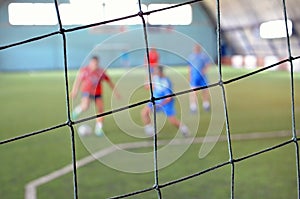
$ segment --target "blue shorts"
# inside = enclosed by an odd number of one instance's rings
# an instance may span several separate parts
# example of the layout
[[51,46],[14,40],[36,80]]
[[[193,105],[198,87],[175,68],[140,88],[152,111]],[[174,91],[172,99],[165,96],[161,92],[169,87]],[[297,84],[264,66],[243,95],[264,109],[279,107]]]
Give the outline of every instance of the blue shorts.
[[95,100],[99,98],[102,98],[102,95],[93,95],[87,92],[83,92],[82,95],[82,97],[87,97],[93,100]]
[[[165,104],[161,106],[158,104],[160,103],[156,104],[156,111],[159,112],[164,112],[164,115],[165,113],[167,117],[170,117],[175,115],[176,113],[175,107],[174,104],[174,100],[172,99],[171,101],[166,104]],[[152,110],[153,109],[153,105],[152,103],[148,103],[148,108],[149,106]]]
[[192,77],[190,81],[190,86],[193,88],[198,87],[207,86],[208,81],[207,80],[206,76],[202,75],[203,76],[196,77]]

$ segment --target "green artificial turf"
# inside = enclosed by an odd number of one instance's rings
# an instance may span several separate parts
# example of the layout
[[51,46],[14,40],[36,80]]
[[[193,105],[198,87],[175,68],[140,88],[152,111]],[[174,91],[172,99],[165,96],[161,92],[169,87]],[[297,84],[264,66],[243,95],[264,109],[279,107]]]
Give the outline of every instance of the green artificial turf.
[[[60,124],[66,124],[67,116],[65,97],[64,74],[59,72],[0,73],[0,107],[1,111],[0,120],[0,140],[4,140]],[[264,72],[259,74],[225,85],[230,130],[232,134],[245,134],[253,132],[274,132],[284,130],[291,130],[291,96],[289,72]],[[71,140],[69,127],[65,125],[64,127],[13,142],[0,145],[1,168],[0,173],[0,198],[11,199],[24,197],[24,186],[29,182],[72,163]],[[235,198],[295,198],[297,194],[295,154],[294,143],[267,153],[235,163]],[[78,169],[79,197],[84,198],[105,198],[154,186],[154,175],[152,171],[136,174],[119,171],[104,165],[98,160]],[[81,139],[76,134],[76,158],[80,159],[89,155],[89,151],[95,152],[114,144],[152,140],[138,137],[144,135],[140,114],[143,104],[127,111],[122,111],[105,117],[104,130],[111,143],[105,142],[103,138],[99,138],[94,135]],[[231,166],[227,165],[211,172],[174,185],[163,188],[162,193],[164,198],[230,198]],[[175,162],[159,170],[159,183],[163,183],[202,171],[229,160],[227,142],[218,142],[212,150],[201,160],[198,155],[202,144],[193,144]],[[128,73],[123,70],[113,69],[108,71],[122,96],[122,100],[111,99],[111,92],[106,85],[104,98],[106,110],[115,109],[149,99],[149,91],[145,90],[143,85],[145,80],[144,72],[139,70]],[[223,118],[223,104],[219,104],[216,112],[208,113],[204,112],[199,104],[200,115],[190,114],[188,107],[188,95],[184,94],[176,97],[177,116],[189,126],[194,136],[205,136],[213,118]],[[70,173],[38,187],[38,198],[73,198],[73,183],[72,174]],[[292,138],[292,133],[289,137],[243,141],[232,141],[232,147],[234,159],[275,145]],[[165,72],[172,80],[175,92],[179,92],[190,88],[186,82],[187,70],[183,67],[179,67],[174,70],[169,69]],[[175,128],[166,122],[164,115],[158,114],[158,123],[161,130],[158,136],[159,140],[169,140],[175,137]],[[300,75],[295,73],[295,96],[296,128],[299,128],[300,104]],[[229,68],[223,68],[223,79],[227,80],[244,74],[249,71]],[[113,157],[120,159],[130,167],[131,164],[144,164],[137,159],[131,162],[115,154],[111,154],[103,159]],[[154,190],[131,198],[156,198],[158,193]],[[152,147],[127,150],[133,153],[151,153]],[[210,72],[210,83],[218,82],[218,72],[213,68]],[[222,98],[220,87],[211,88],[218,94],[212,96]],[[93,107],[81,117],[88,117],[95,113]],[[76,72],[71,70],[69,78],[72,85]],[[218,132],[225,136],[224,122]],[[176,150],[181,146],[172,146],[169,151]],[[71,104],[71,109],[78,103],[79,99]],[[95,120],[86,122],[93,127]]]

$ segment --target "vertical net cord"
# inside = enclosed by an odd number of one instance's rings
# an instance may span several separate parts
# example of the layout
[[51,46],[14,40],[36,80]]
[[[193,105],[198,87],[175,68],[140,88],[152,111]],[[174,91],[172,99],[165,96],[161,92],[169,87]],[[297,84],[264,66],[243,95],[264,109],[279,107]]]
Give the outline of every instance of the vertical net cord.
[[[155,133],[153,137],[154,169],[155,185],[152,187],[133,192],[119,196],[113,198],[124,198],[150,191],[156,189],[158,198],[162,198],[161,190],[165,187],[185,181],[215,170],[227,165],[231,165],[231,198],[235,197],[234,191],[235,179],[235,163],[240,162],[287,145],[292,144],[295,146],[296,156],[298,199],[300,199],[300,185],[299,152],[299,146],[296,129],[295,94],[295,85],[293,61],[300,58],[300,56],[296,57],[292,57],[290,39],[288,34],[287,15],[286,1],[282,0],[285,25],[289,58],[259,70],[224,81],[223,78],[221,60],[221,22],[220,0],[216,0],[217,30],[217,48],[219,77],[219,82],[208,87],[220,86],[222,90],[222,97],[225,114],[224,112],[226,128],[228,149],[230,160],[218,165],[211,167],[207,169],[163,184],[159,184],[158,154],[157,147],[158,149],[156,114],[155,104],[156,100],[161,99],[153,97],[152,79],[150,71],[149,54],[149,46],[148,41],[147,28],[144,16],[153,13],[151,12],[143,13],[141,9],[141,3],[139,0],[139,8],[140,12],[137,14],[143,19],[144,36],[146,49],[148,76],[151,98],[150,102],[153,104],[154,108],[153,112],[154,116],[154,125]],[[286,62],[290,62],[291,71],[290,76],[292,121],[291,122],[293,139],[284,142],[266,149],[258,151],[252,154],[236,159],[233,158],[232,142],[229,121],[225,85],[265,71],[268,69]],[[0,46],[0,50],[46,38],[58,34],[62,34],[63,47],[65,88],[66,92],[66,105],[68,121],[54,126],[6,140],[0,141],[0,145],[33,136],[67,126],[69,126],[71,134],[72,160],[73,182],[74,198],[78,199],[77,169],[76,166],[76,157],[75,136],[74,125],[86,121],[99,117],[99,115],[87,118],[74,122],[71,120],[69,91],[68,70],[67,47],[67,33],[84,28],[64,30],[62,25],[58,5],[58,1],[54,0],[60,30],[52,33],[36,37],[6,46]],[[129,109],[139,105],[148,103],[150,100],[146,100],[137,103],[137,104],[124,107],[117,110],[118,111]],[[186,91],[173,94],[179,95],[190,92],[192,91]],[[107,114],[113,114],[114,110],[106,113]],[[88,27],[96,26],[96,24],[90,25]],[[209,88],[200,88],[197,90],[207,89]],[[120,19],[116,19],[113,21],[122,20]],[[194,0],[189,3],[195,2]]]
[[66,97],[67,115],[67,119],[68,119],[67,123],[70,129],[71,139],[72,160],[73,174],[73,183],[74,199],[78,199],[78,191],[77,174],[76,159],[77,161],[76,154],[75,137],[75,133],[70,114],[70,103],[69,90],[68,71],[67,52],[66,36],[65,31],[63,28],[62,24],[57,0],[54,0],[57,17],[59,23],[60,33],[62,36],[63,42],[63,46],[64,66],[64,71],[65,87]]
[[152,80],[150,67],[149,50],[148,36],[147,31],[147,27],[146,22],[144,18],[142,9],[141,8],[141,1],[139,0],[139,16],[141,17],[143,25],[144,38],[145,42],[146,49],[147,63],[147,68],[148,76],[151,101],[151,102],[153,105],[153,117],[154,133],[153,140],[154,164],[154,177],[155,182],[154,187],[157,193],[158,198],[161,199],[162,197],[161,191],[159,185],[159,180],[158,161],[158,156],[157,151],[158,147],[157,140],[157,124],[156,119],[157,121],[156,114],[156,109],[155,98],[153,94]]
[[290,67],[290,77],[291,97],[291,104],[292,124],[292,129],[293,139],[295,146],[296,158],[296,162],[297,182],[297,189],[298,199],[300,199],[300,181],[299,154],[299,145],[297,139],[296,124],[295,117],[295,95],[294,76],[293,57],[292,57],[290,40],[289,36],[287,20],[288,20],[287,14],[286,1],[284,0],[282,0],[283,7],[283,11],[285,24],[286,34],[286,38],[288,50],[289,59]]
[[235,166],[233,156],[230,127],[229,122],[228,109],[225,88],[223,82],[222,68],[221,63],[221,17],[220,4],[220,0],[216,0],[217,28],[217,48],[218,54],[217,59],[218,59],[219,79],[219,83],[221,87],[224,106],[225,121],[228,145],[229,159],[231,166],[231,199],[234,199],[234,194],[235,174]]

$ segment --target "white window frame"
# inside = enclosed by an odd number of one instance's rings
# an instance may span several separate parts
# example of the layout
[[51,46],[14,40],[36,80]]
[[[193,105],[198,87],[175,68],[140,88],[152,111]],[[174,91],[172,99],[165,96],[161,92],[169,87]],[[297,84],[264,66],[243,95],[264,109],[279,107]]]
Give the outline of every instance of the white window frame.
[[[99,0],[70,0],[70,3],[63,3],[59,5],[59,8],[63,25],[85,25],[121,17],[137,13],[138,9],[137,0],[101,0],[99,4]],[[57,25],[58,23],[54,3],[10,3],[8,7],[9,21],[10,25],[23,25],[27,26],[42,25]],[[179,7],[159,12],[152,13],[151,15],[145,17],[145,20],[151,25],[189,25],[192,21],[192,7],[189,5],[185,5]],[[142,24],[142,20],[138,17],[117,21],[107,25],[137,25]],[[151,4],[147,6],[142,4],[142,10],[144,11],[158,9],[174,5],[175,4]]]
[[[149,15],[148,18],[148,23],[151,25],[190,25],[192,22],[192,9],[191,5],[187,4],[182,6],[166,10],[159,12],[155,12]],[[154,10],[163,8],[175,5],[176,4],[151,4],[148,6],[148,10]]]
[[[283,20],[271,20],[273,21],[268,21],[261,24],[260,27],[260,37],[264,39],[270,39],[283,38],[287,37],[285,21]],[[293,35],[292,34],[293,25],[292,21],[288,19],[287,22],[288,29],[288,33],[289,37]]]

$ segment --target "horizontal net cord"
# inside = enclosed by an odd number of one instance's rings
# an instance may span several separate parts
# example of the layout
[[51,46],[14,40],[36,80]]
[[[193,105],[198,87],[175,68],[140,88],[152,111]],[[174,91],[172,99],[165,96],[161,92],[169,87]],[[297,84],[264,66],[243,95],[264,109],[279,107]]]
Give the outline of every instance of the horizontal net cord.
[[30,38],[31,39],[28,39],[14,43],[3,46],[0,46],[0,50],[2,50],[17,46],[24,44],[29,43],[40,40],[44,39],[48,37],[54,36],[55,35],[60,34],[60,31],[56,31],[54,32],[53,32],[46,34]]
[[111,197],[108,199],[115,199],[126,198],[131,196],[135,196],[141,194],[155,190],[155,186],[152,187],[148,188],[147,188],[132,192],[116,196]]
[[44,133],[57,129],[68,126],[68,122],[60,124],[59,124],[51,127],[32,132],[18,136],[8,139],[1,141],[0,140],[0,145],[2,145],[12,142],[22,139],[30,137]]
[[151,11],[143,12],[139,11],[138,13],[121,17],[103,21],[97,23],[93,23],[86,25],[79,26],[71,28],[64,28],[64,27],[61,23],[61,19],[59,19],[59,24],[57,25],[61,27],[60,28],[59,31],[55,31],[50,33],[39,35],[41,36],[32,37],[32,38],[10,44],[2,46],[0,46],[0,50],[2,50],[16,46],[17,46],[31,42],[40,40],[45,38],[64,33],[68,33],[86,29],[97,26],[105,25],[110,23],[124,20],[144,15],[149,15],[156,12],[170,9],[182,6],[183,5],[193,4],[194,3],[204,1],[202,0],[191,0],[193,1],[189,1],[171,6],[165,8],[152,10]]
[[232,160],[232,161],[229,161],[221,163],[217,165],[204,170],[178,179],[171,181],[165,183],[160,185],[161,188],[182,182],[200,175],[207,173],[211,171],[216,170],[225,166],[232,164],[232,162],[240,162],[259,155],[269,152],[287,145],[292,143],[293,141],[294,140],[289,140],[287,141],[286,141],[270,147],[245,156],[238,158]]
[[[77,120],[76,121],[72,121],[72,124],[78,124],[89,121],[94,119],[112,114],[136,107],[151,102],[151,98],[147,100],[140,101],[136,103],[135,103],[112,110],[104,112],[105,113],[95,115]],[[276,63],[262,68],[252,72],[227,80],[223,81],[223,84],[228,84],[233,83],[239,80],[241,80],[254,75],[262,72],[277,66],[284,63],[288,62],[291,60],[295,60],[300,59],[300,56],[296,56],[289,59],[285,59]],[[61,127],[68,126],[68,122],[63,124],[62,124],[37,131],[34,131],[30,133],[12,138],[6,140],[0,141],[0,145],[4,144],[21,139],[24,137],[28,137],[32,136],[56,129]],[[220,83],[213,83],[206,86],[198,87],[191,89],[186,90],[172,93],[172,94],[157,98],[152,98],[155,100],[159,100],[167,98],[172,97],[183,95],[191,92],[203,90],[208,88],[212,88],[220,85]]]
[[[163,188],[167,187],[183,182],[187,181],[194,178],[213,171],[223,168],[223,167],[228,166],[232,164],[232,162],[236,162],[235,163],[243,161],[253,157],[261,155],[274,150],[285,146],[294,142],[294,140],[289,140],[267,148],[239,158],[233,159],[232,161],[228,161],[220,163],[214,166],[210,167],[206,169],[189,175],[167,182],[163,183],[159,185],[159,188],[163,189]],[[137,191],[128,193],[114,197],[113,197],[109,199],[121,198],[125,198],[131,196],[137,195],[154,190],[155,188],[153,187],[151,188],[144,189]]]
[[[224,81],[222,77],[221,56],[221,32],[220,21],[221,17],[220,6],[220,0],[216,0],[217,30],[218,65],[220,81],[206,86],[178,92],[170,95],[158,98],[153,97],[152,86],[150,90],[151,96],[149,100],[142,101],[100,114],[74,121],[71,120],[70,113],[69,88],[67,56],[66,35],[68,33],[93,27],[108,24],[112,22],[123,20],[135,17],[141,17],[143,21],[144,34],[145,38],[147,58],[148,62],[148,76],[149,74],[149,52],[146,25],[144,18],[145,15],[149,15],[153,13],[162,11],[193,3],[200,2],[201,0],[188,1],[160,9],[142,12],[141,7],[141,1],[139,1],[139,6],[140,10],[138,13],[97,23],[65,29],[62,24],[60,17],[57,0],[54,0],[59,24],[59,31],[55,31],[50,33],[38,36],[11,44],[0,46],[0,50],[7,49],[47,38],[56,35],[61,35],[63,40],[64,60],[64,68],[66,96],[67,116],[68,121],[66,123],[60,124],[44,129],[1,141],[0,140],[0,145],[9,143],[51,131],[59,128],[68,127],[70,128],[71,147],[73,167],[73,180],[74,198],[78,199],[77,182],[76,155],[75,136],[74,125],[100,117],[112,114],[138,106],[151,102],[155,107],[155,101],[162,99],[181,95],[200,90],[221,86],[223,93],[223,98],[225,114],[227,139],[228,143],[229,161],[217,165],[199,172],[162,184],[159,183],[159,172],[157,164],[157,139],[156,132],[153,139],[154,165],[154,169],[155,185],[152,187],[133,192],[118,196],[111,197],[113,198],[124,198],[155,190],[157,193],[158,198],[162,198],[161,189],[190,179],[218,169],[228,165],[231,165],[231,198],[235,198],[234,187],[234,178],[235,174],[234,167],[234,163],[243,161],[285,146],[294,143],[296,152],[297,183],[298,187],[298,198],[300,198],[300,185],[299,181],[300,177],[299,166],[299,147],[298,143],[299,139],[296,132],[295,109],[295,95],[293,65],[293,60],[299,59],[300,57],[292,57],[291,52],[290,40],[288,35],[286,1],[282,0],[284,18],[286,27],[288,51],[289,58],[278,62],[269,66],[264,67],[255,71],[229,79]],[[260,73],[274,67],[287,62],[290,62],[291,74],[290,72],[291,87],[292,131],[293,139],[281,143],[239,158],[233,158],[230,127],[227,107],[226,96],[224,85],[226,85]],[[155,121],[156,114],[154,111],[154,123]],[[150,77],[150,86],[151,84],[151,75]]]

